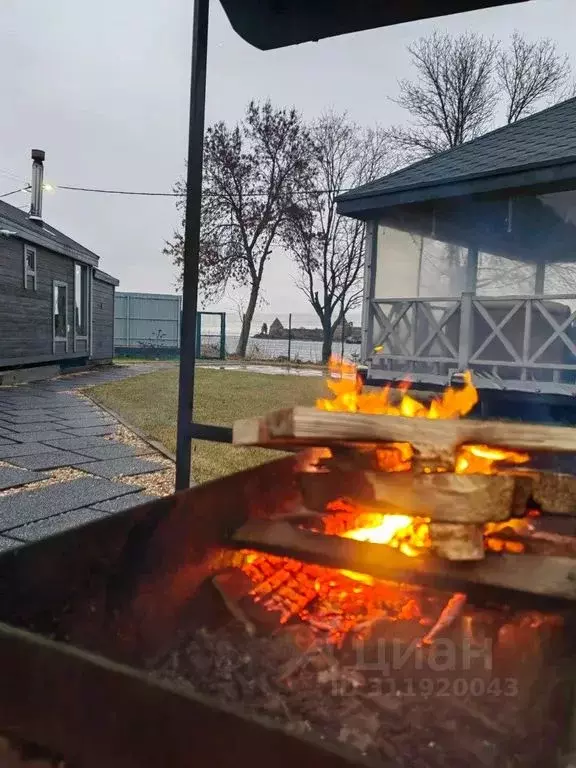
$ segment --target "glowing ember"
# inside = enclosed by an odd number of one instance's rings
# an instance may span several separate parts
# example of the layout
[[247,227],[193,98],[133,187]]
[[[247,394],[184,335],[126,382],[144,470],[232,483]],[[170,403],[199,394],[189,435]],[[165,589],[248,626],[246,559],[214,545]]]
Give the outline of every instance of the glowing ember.
[[334,395],[333,399],[319,399],[316,404],[319,409],[330,411],[372,413],[434,419],[449,418],[457,418],[470,412],[479,399],[469,371],[463,374],[464,386],[456,388],[448,387],[440,397],[432,400],[428,406],[407,394],[409,382],[402,383],[394,390],[389,386],[373,391],[364,391],[364,385],[358,373],[356,365],[333,356],[329,363],[330,377],[327,381],[327,386]]

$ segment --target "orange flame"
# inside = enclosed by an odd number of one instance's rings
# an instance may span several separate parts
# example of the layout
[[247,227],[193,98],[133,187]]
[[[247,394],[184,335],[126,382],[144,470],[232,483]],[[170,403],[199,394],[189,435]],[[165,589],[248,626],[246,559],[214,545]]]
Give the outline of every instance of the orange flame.
[[316,406],[320,409],[331,411],[395,415],[410,417],[437,419],[442,418],[457,418],[470,412],[478,400],[477,390],[472,383],[472,377],[468,371],[463,374],[464,386],[456,388],[450,386],[427,406],[406,393],[410,386],[410,382],[403,382],[394,390],[389,385],[374,391],[364,391],[364,386],[355,364],[333,356],[329,362],[329,377],[326,384],[335,397],[317,399]]
[[494,448],[484,445],[462,445],[458,450],[455,463],[455,469],[456,473],[492,474],[495,470],[495,464],[498,462],[504,462],[508,464],[521,464],[529,462],[529,454],[510,450]]

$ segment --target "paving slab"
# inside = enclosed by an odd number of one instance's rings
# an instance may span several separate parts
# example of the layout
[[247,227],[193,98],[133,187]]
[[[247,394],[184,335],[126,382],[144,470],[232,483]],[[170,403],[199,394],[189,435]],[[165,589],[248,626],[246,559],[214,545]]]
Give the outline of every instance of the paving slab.
[[151,449],[145,450],[138,450],[131,446],[119,443],[108,441],[108,445],[102,445],[79,447],[73,449],[83,456],[93,459],[101,460],[112,459],[117,459],[127,457],[133,457],[153,452]]
[[105,425],[104,426],[88,427],[66,430],[66,433],[70,435],[79,437],[90,436],[107,435],[115,432],[115,426]]
[[68,429],[66,430],[83,428],[109,426],[115,426],[119,423],[116,420],[109,417],[95,417],[81,418],[69,419],[58,419],[54,424],[57,428]]
[[78,417],[83,418],[88,418],[102,414],[102,410],[96,407],[88,406],[82,406],[80,407],[73,407],[54,409],[46,409],[46,413],[57,419],[65,418],[70,419]]
[[49,476],[43,473],[26,471],[26,470],[17,468],[0,466],[0,490],[4,490],[21,486],[41,480],[47,479]]
[[53,515],[87,507],[114,498],[143,490],[136,485],[123,484],[98,477],[86,477],[17,494],[0,496],[0,531],[2,531],[49,517]]
[[70,437],[72,436],[64,436],[54,439],[43,440],[46,445],[65,450],[79,451],[81,453],[83,448],[93,446],[105,447],[109,445],[118,445],[103,436]]
[[90,461],[90,458],[68,451],[64,451],[57,449],[36,454],[25,455],[11,458],[10,463],[30,470],[53,469],[61,467],[77,466]]
[[0,419],[3,422],[21,424],[38,422],[55,421],[57,417],[43,411],[38,410],[33,412],[16,413],[9,410],[0,410]]
[[124,496],[94,505],[92,507],[93,509],[109,513],[119,512],[151,501],[156,501],[159,497],[139,493],[135,493],[128,496]]
[[48,431],[61,428],[58,422],[47,422],[37,421],[39,422],[27,423],[13,423],[7,422],[0,425],[17,433]]
[[20,433],[13,432],[9,435],[4,435],[20,443],[33,442],[39,442],[50,439],[56,439],[60,437],[64,437],[68,434],[64,431],[55,430],[48,430]]
[[97,461],[82,465],[82,470],[103,477],[111,478],[123,475],[136,475],[165,469],[165,466],[156,462],[145,459],[133,458],[120,458],[120,459]]
[[3,401],[2,406],[4,407],[9,406],[11,410],[18,412],[22,410],[41,409],[45,408],[49,401],[44,398],[21,398],[10,401]]
[[53,450],[51,446],[38,443],[15,443],[7,440],[5,445],[0,444],[0,460],[4,460],[9,461],[11,457],[15,457],[35,454],[47,452]]
[[48,410],[55,411],[71,408],[76,408],[93,407],[89,404],[84,405],[83,401],[74,395],[66,396],[55,394],[52,395],[44,401],[45,405],[43,407]]
[[106,512],[93,509],[81,509],[49,517],[42,520],[14,528],[9,531],[10,536],[22,541],[36,541],[72,528],[76,528],[83,525],[107,516]]

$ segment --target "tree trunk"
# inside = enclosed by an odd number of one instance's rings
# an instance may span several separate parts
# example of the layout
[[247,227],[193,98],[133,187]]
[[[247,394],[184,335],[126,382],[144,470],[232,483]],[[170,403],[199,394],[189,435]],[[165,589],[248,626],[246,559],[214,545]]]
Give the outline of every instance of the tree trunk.
[[243,316],[241,332],[237,346],[236,353],[240,358],[245,358],[247,346],[250,335],[250,331],[253,318],[258,298],[259,290],[259,283],[257,283],[252,285],[248,305],[246,311]]
[[332,324],[328,322],[323,325],[322,359],[322,363],[327,363],[332,353],[333,333]]

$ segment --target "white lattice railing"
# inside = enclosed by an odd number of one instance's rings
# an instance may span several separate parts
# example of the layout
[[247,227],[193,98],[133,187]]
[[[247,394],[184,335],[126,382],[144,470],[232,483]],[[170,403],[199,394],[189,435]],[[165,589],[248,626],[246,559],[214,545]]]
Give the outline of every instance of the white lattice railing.
[[368,349],[372,349],[372,364],[381,369],[446,375],[452,371],[469,369],[490,374],[507,380],[576,381],[576,294],[567,294],[550,297],[526,296],[493,298],[464,294],[458,298],[428,298],[372,299],[367,332]]

